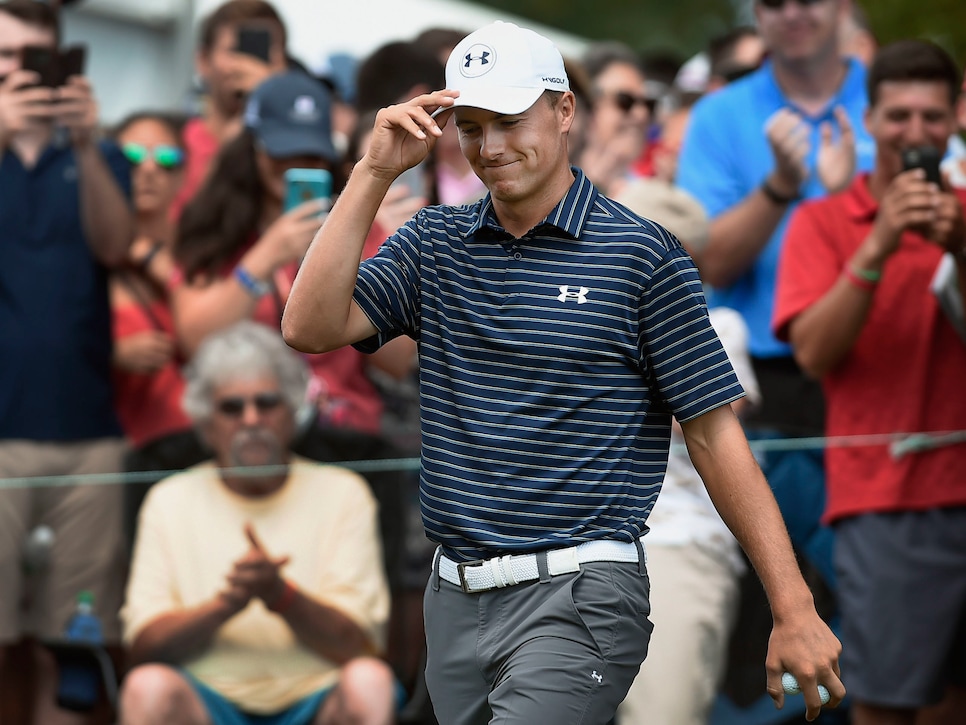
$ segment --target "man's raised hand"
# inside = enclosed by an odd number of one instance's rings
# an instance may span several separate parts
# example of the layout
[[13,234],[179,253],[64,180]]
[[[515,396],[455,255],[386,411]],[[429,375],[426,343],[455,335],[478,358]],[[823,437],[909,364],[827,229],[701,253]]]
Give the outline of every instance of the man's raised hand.
[[368,151],[360,163],[374,176],[390,182],[404,171],[418,164],[426,158],[440,136],[450,114],[446,110],[458,95],[456,91],[443,90],[421,95],[409,101],[382,109],[377,115]]

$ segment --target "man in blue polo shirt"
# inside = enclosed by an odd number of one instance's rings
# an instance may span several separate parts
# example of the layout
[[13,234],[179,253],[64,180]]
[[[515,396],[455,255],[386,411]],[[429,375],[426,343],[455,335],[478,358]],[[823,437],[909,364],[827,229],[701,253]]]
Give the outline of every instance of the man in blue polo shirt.
[[[696,270],[676,238],[600,194],[579,170],[569,167],[567,141],[576,108],[560,53],[548,39],[509,23],[495,23],[469,35],[453,50],[447,65],[447,88],[379,112],[370,146],[306,256],[283,318],[283,335],[298,349],[320,351],[351,343],[369,351],[397,334],[408,334],[419,340],[422,419],[421,505],[427,533],[439,546],[425,601],[428,656],[426,679],[439,722],[460,725],[481,723],[606,722],[613,716],[646,654],[650,630],[643,534],[667,466],[671,413],[681,421],[693,459],[720,511],[755,564],[773,604],[776,622],[767,664],[770,686],[780,706],[783,668],[805,677],[810,717],[819,714],[818,680],[828,685],[837,703],[845,691],[836,675],[839,643],[818,617],[795,560],[777,508],[729,405],[743,394],[708,318]],[[451,118],[458,128],[463,153],[490,193],[471,207],[427,207],[389,238],[375,258],[358,265],[363,242],[377,208],[396,176],[425,158]]]
[[[866,69],[856,60],[841,57],[838,29],[849,17],[852,0],[755,0],[754,11],[769,56],[761,69],[700,100],[694,108],[679,159],[677,183],[703,205],[712,221],[709,242],[696,258],[703,280],[710,286],[709,305],[733,308],[743,315],[750,332],[749,350],[762,393],[762,405],[745,420],[751,438],[822,436],[824,429],[823,397],[818,383],[807,378],[798,367],[787,344],[776,339],[771,330],[777,267],[788,220],[800,199],[820,197],[846,188],[856,170],[869,170],[873,164],[874,144],[864,127]],[[832,585],[831,532],[818,524],[825,500],[822,450],[769,451],[760,459],[786,519],[793,542]]]
[[[111,336],[106,269],[125,260],[133,228],[126,197],[129,167],[119,151],[96,143],[97,109],[88,80],[75,75],[54,86],[40,85],[40,74],[21,68],[23,58],[38,57],[38,51],[24,51],[31,46],[56,52],[58,37],[57,15],[48,5],[30,0],[0,1],[0,294],[0,479],[120,471],[123,442],[114,413],[110,380]],[[108,639],[118,639],[116,615],[121,600],[123,548],[120,521],[120,489],[116,486],[81,485],[75,486],[0,488],[0,654],[27,632],[46,639],[61,635],[79,591],[91,590]],[[53,528],[55,541],[47,570],[32,581],[31,611],[20,611],[24,583],[19,555],[26,533],[40,523]],[[35,721],[56,724],[80,721],[55,705],[56,670],[51,659],[38,650],[41,667],[38,678],[39,695]]]

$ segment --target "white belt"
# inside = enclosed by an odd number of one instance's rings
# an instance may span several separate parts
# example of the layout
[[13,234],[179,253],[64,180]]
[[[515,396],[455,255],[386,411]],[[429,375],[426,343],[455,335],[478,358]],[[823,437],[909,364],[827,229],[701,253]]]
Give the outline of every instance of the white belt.
[[616,562],[635,563],[639,561],[638,547],[634,542],[621,542],[610,540],[596,540],[571,547],[532,554],[511,555],[467,562],[456,562],[441,554],[437,558],[440,578],[461,587],[466,593],[486,591],[540,579],[538,557],[546,556],[548,574],[552,576],[578,572],[581,564],[596,562]]

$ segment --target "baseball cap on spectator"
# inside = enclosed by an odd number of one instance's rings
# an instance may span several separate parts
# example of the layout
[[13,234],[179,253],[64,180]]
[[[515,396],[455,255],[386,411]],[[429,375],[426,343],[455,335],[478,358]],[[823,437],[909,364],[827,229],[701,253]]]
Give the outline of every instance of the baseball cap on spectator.
[[545,90],[570,91],[569,81],[560,52],[548,38],[509,22],[497,21],[470,34],[454,48],[446,64],[446,88],[461,91],[453,106],[479,108],[501,114],[512,115],[523,112],[532,106]]
[[246,128],[250,129],[265,152],[272,158],[289,158],[297,156],[316,156],[334,162],[339,160],[332,140],[331,99],[329,90],[319,81],[300,71],[291,71],[270,77],[252,91],[247,102],[244,118]]

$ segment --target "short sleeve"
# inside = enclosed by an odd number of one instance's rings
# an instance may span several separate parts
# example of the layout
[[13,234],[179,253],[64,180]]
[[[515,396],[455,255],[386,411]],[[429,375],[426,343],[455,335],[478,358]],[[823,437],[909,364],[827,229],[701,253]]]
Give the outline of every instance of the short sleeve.
[[380,646],[384,646],[389,610],[389,595],[383,559],[378,517],[378,508],[365,480],[356,474],[347,471],[344,475],[352,477],[341,489],[346,493],[340,500],[342,514],[338,518],[338,534],[330,537],[338,545],[326,553],[324,570],[320,573],[315,594],[320,601],[338,609],[352,619]]
[[714,218],[743,200],[748,193],[741,180],[743,175],[736,166],[733,155],[735,146],[733,138],[729,138],[728,113],[716,97],[710,96],[706,100],[700,101],[693,110],[682,145],[676,180],[677,185],[696,199],[703,207],[709,218]]
[[840,274],[845,260],[831,243],[830,219],[822,212],[828,205],[827,201],[805,202],[795,210],[790,220],[779,262],[776,284],[775,309],[773,319],[773,330],[778,339],[788,342],[791,322],[806,309],[815,303],[834,285]]
[[642,363],[652,372],[661,398],[679,421],[687,421],[720,406],[741,398],[744,394],[721,343],[710,322],[700,279],[693,263],[682,248],[676,247],[668,250],[653,274],[642,302],[640,322]]
[[374,256],[362,262],[360,266],[353,298],[376,328],[378,333],[373,337],[355,344],[356,348],[363,352],[372,352],[398,335],[405,334],[418,340],[420,299],[420,263],[423,213],[420,212],[384,242]]
[[163,522],[164,518],[159,487],[155,486],[146,498],[138,519],[137,534],[124,603],[120,613],[123,630],[123,642],[130,647],[144,628],[155,619],[180,607],[170,563]]
[[710,310],[709,315],[712,324],[728,356],[739,382],[744,390],[751,404],[758,406],[761,402],[761,392],[748,350],[748,327],[741,315],[735,310],[725,307],[718,307]]

